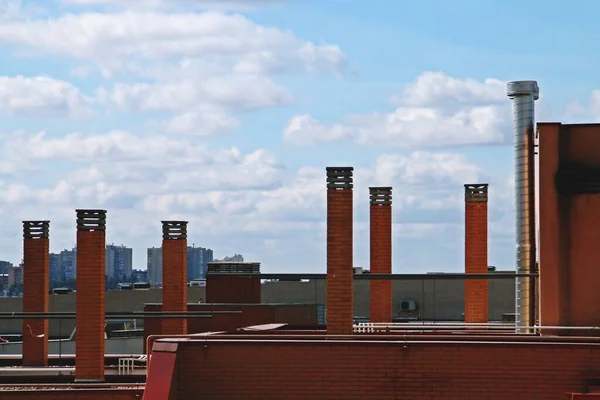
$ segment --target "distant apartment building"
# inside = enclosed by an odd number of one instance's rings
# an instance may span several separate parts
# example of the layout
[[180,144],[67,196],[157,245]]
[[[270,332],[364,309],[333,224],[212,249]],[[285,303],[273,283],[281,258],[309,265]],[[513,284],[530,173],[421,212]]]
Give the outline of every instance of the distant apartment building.
[[58,282],[64,280],[64,270],[62,266],[62,259],[60,254],[50,253],[49,258],[49,274],[50,282]]
[[232,256],[227,256],[222,259],[217,259],[212,262],[244,262],[244,259],[242,255],[240,254],[235,254]]
[[147,248],[147,264],[148,282],[153,286],[162,286],[162,247],[154,248]]
[[8,273],[0,273],[0,289],[8,289],[9,285],[9,277]]
[[[213,250],[196,246],[187,246],[187,273],[188,281],[196,279],[204,279],[206,276],[207,264],[213,261]],[[162,248],[154,248],[147,248],[147,264],[148,282],[153,286],[162,286]]]
[[148,277],[148,270],[138,270],[134,269],[133,271],[132,269],[132,280],[134,283],[141,282],[149,282]]
[[63,250],[59,253],[51,253],[49,256],[49,275],[50,280],[55,282],[75,280],[77,273],[76,274],[77,268],[76,266],[77,262],[77,256],[76,247],[71,250]]
[[8,271],[8,286],[17,285],[23,284],[23,264],[22,264],[18,266],[12,266],[14,265],[9,266]]
[[106,276],[121,282],[128,280],[131,278],[133,266],[133,253],[132,249],[122,245],[119,246],[112,244],[106,246],[105,272]]
[[188,281],[191,281],[195,279],[206,279],[207,264],[213,261],[213,253],[212,249],[201,248],[203,247],[187,246],[187,269]]
[[9,267],[13,265],[11,262],[7,261],[0,261],[0,274],[8,274],[8,271]]

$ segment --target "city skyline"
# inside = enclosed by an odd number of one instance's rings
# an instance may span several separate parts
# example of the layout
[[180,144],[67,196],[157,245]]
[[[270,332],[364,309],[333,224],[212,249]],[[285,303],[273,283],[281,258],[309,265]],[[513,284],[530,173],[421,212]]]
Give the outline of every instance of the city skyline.
[[[116,245],[112,243],[106,243],[106,258],[105,265],[107,278],[120,282],[128,282],[139,272],[147,273],[146,281],[155,285],[162,283],[162,247],[155,247],[147,248],[146,258],[144,268],[135,268],[132,258],[132,249],[124,245]],[[193,246],[187,246],[188,255],[187,260],[188,280],[202,279],[206,277],[207,264],[211,262],[244,262],[244,257],[240,254],[236,253],[231,256],[225,256],[220,259],[214,257],[212,249]],[[64,249],[57,253],[49,252],[49,273],[51,282],[59,282],[75,280],[77,275],[77,247],[70,249]],[[14,263],[4,260],[0,260],[0,274],[7,274],[9,268],[22,267],[22,263]],[[119,260],[124,264],[119,266]],[[155,256],[159,259],[154,260]]]
[[[588,45],[595,35],[593,18],[600,10],[600,3],[588,1],[575,18],[563,18],[574,10],[540,0],[491,2],[464,1],[448,3],[430,0],[409,3],[384,1],[375,6],[360,1],[304,1],[264,0],[228,1],[0,0],[0,132],[2,136],[0,166],[0,254],[9,259],[20,260],[22,220],[50,220],[50,247],[54,251],[68,247],[75,239],[75,208],[106,208],[108,242],[127,241],[134,249],[134,259],[141,260],[146,249],[161,242],[161,220],[188,220],[189,237],[222,254],[243,253],[248,260],[260,260],[264,272],[325,272],[325,166],[354,166],[354,262],[357,267],[369,268],[368,186],[393,186],[393,272],[464,271],[464,211],[463,184],[489,183],[489,261],[503,270],[515,269],[514,187],[511,102],[506,95],[507,80],[535,79],[540,85],[540,100],[536,103],[537,121],[597,121],[600,117],[600,84],[595,57]],[[516,26],[529,26],[527,33],[506,29],[507,19]],[[565,27],[565,33],[552,39],[551,25]]]
[[[59,250],[51,250],[49,254],[50,254],[50,262],[52,265],[52,255],[57,256],[64,252],[68,252],[72,251],[76,249],[76,245],[74,243],[71,248],[66,248]],[[238,257],[244,258],[241,254],[235,252],[230,255],[223,255],[222,258],[214,258],[214,261],[219,261],[231,259],[235,260]],[[5,265],[2,263],[8,263],[14,266],[19,266],[22,262],[22,254],[19,262],[0,258],[0,266]],[[144,268],[136,268],[135,264],[131,265],[133,270],[146,270],[147,264],[147,254],[145,258],[146,261],[141,266]],[[106,246],[115,246],[119,247],[122,246],[132,250],[136,248],[133,247],[129,247],[123,244],[119,245],[115,245],[114,243],[109,243],[107,242]],[[212,252],[215,250],[200,246],[196,246],[194,242],[193,244],[189,245],[188,243],[188,248],[204,248],[209,250]],[[145,249],[146,251],[153,248],[159,248],[162,246],[152,246]],[[138,267],[141,265],[137,265]]]

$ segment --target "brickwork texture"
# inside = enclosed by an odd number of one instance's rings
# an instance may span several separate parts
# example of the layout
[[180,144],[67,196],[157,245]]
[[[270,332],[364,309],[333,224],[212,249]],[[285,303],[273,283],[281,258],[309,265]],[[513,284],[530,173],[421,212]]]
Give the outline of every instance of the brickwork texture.
[[33,399],[40,400],[138,400],[142,399],[143,389],[120,389],[104,390],[95,388],[74,390],[55,388],[56,389],[45,390],[33,389],[29,390],[9,391],[0,391],[0,400],[29,400]]
[[[467,200],[465,203],[465,273],[488,273],[488,215],[487,188],[485,201],[471,201]],[[488,323],[488,280],[479,280],[467,279],[465,282],[465,322],[470,323]]]
[[[49,312],[49,238],[24,238],[24,248],[23,261],[24,265],[23,284],[23,312]],[[48,338],[49,332],[47,319],[24,319],[23,324],[23,366],[48,366]]]
[[[187,311],[187,239],[163,239],[163,310],[173,312],[183,312]],[[169,335],[176,335],[187,334],[187,319],[164,319],[162,322],[162,334]]]
[[260,279],[249,277],[230,275],[221,275],[207,274],[206,281],[206,303],[261,303],[261,283]]
[[76,306],[77,310],[76,317],[76,381],[104,381],[105,319],[105,230],[99,230],[93,231],[77,230],[77,297]]
[[480,399],[497,400],[566,399],[565,392],[581,392],[585,373],[598,370],[600,363],[600,352],[594,344],[576,346],[532,343],[426,343],[396,342],[366,343],[358,341],[324,341],[317,343],[295,341],[284,343],[239,341],[234,343],[211,341],[180,344],[177,359],[177,378],[178,400],[197,399],[200,392],[203,398],[214,400],[268,399],[341,399],[372,400],[401,399]]
[[[385,205],[370,205],[370,273],[392,274],[392,208],[390,203]],[[392,319],[392,282],[388,280],[370,280],[370,322],[391,323]]]
[[327,333],[334,335],[348,335],[353,333],[353,189],[327,189],[327,287],[326,291],[327,321]]

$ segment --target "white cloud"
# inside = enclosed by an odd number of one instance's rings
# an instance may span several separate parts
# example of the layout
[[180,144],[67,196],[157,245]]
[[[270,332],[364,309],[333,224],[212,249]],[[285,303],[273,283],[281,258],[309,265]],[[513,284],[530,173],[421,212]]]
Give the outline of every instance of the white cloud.
[[222,76],[193,84],[189,82],[181,81],[175,83],[153,84],[142,83],[134,84],[116,84],[112,90],[100,89],[97,93],[99,100],[109,107],[127,111],[174,111],[190,109],[202,104],[208,104],[229,109],[246,110],[254,110],[266,107],[283,106],[291,103],[292,97],[285,89],[277,85],[267,78],[260,76]]
[[176,134],[193,134],[199,136],[204,136],[228,132],[238,128],[240,124],[238,120],[223,110],[217,108],[203,107],[202,108],[182,113],[163,123],[163,128],[166,132]]
[[316,45],[297,38],[291,32],[256,24],[242,15],[228,15],[215,12],[193,13],[126,12],[113,14],[91,13],[69,14],[53,19],[8,22],[0,25],[0,42],[36,50],[41,52],[87,60],[93,60],[100,64],[109,64],[116,59],[142,60],[187,57],[217,57],[223,62],[231,62],[230,57],[235,56],[234,64],[241,62],[245,71],[263,71],[267,69],[282,68],[281,60],[285,61],[285,68],[309,70],[324,68],[339,71],[343,69],[346,55],[335,45]]
[[[119,113],[136,112],[154,114],[147,122],[160,132],[206,136],[229,132],[239,127],[239,113],[291,105],[294,101],[292,94],[272,79],[269,74],[288,72],[303,72],[312,73],[322,71],[343,72],[346,56],[336,45],[316,44],[296,37],[292,32],[257,24],[242,15],[223,14],[211,11],[202,13],[176,11],[175,13],[136,9],[114,13],[85,12],[44,19],[14,19],[0,25],[0,43],[12,44],[21,53],[28,50],[29,55],[42,54],[75,58],[84,63],[71,68],[71,75],[79,77],[88,77],[97,69],[106,80],[124,77],[128,81],[105,84],[96,88],[93,99],[99,104]],[[64,89],[59,93],[74,105],[78,89],[67,83],[71,91]]]
[[[557,112],[546,112],[545,120],[556,121],[560,121],[563,123],[595,123],[600,121],[600,89],[591,90],[586,100],[573,100],[568,103],[561,109]],[[539,105],[536,110],[536,115],[542,114]]]
[[[106,208],[108,212],[108,240],[135,247],[135,268],[144,267],[144,246],[160,245],[160,220],[189,219],[189,240],[214,249],[217,256],[240,251],[247,259],[265,262],[266,270],[322,270],[325,262],[326,195],[325,168],[308,153],[303,165],[290,170],[257,133],[258,144],[249,148],[252,138],[239,142],[240,148],[227,145],[227,138],[198,138],[228,132],[240,127],[244,113],[294,104],[294,97],[273,75],[288,73],[343,73],[347,57],[337,45],[307,41],[288,30],[260,25],[239,14],[195,11],[213,8],[216,2],[207,0],[63,0],[73,13],[42,18],[14,7],[0,25],[0,45],[11,45],[19,55],[50,55],[60,61],[56,67],[39,63],[39,73],[65,74],[65,61],[73,76],[88,77],[85,84],[95,84],[98,71],[104,80],[94,89],[44,77],[8,78],[11,90],[0,91],[1,109],[17,116],[41,115],[80,116],[87,110],[107,111],[86,126],[78,125],[74,128],[57,124],[33,128],[29,119],[22,119],[27,129],[42,131],[34,135],[15,133],[3,137],[0,146],[0,210],[5,228],[0,233],[0,252],[17,254],[22,219],[51,219],[51,246],[54,251],[75,244],[75,208]],[[488,179],[485,172],[461,153],[421,151],[397,154],[391,147],[403,147],[502,141],[504,113],[497,90],[500,81],[457,79],[437,73],[425,73],[403,91],[393,112],[350,116],[340,123],[329,124],[307,115],[290,120],[286,139],[305,144],[343,140],[387,146],[386,151],[370,162],[357,158],[355,176],[355,233],[366,247],[368,230],[368,186],[394,186],[394,240],[401,244],[433,236],[455,240],[464,205],[462,185]],[[277,1],[233,1],[219,1],[220,10],[243,10]],[[94,92],[93,98],[82,94],[82,90]],[[266,130],[274,122],[266,119]]]
[[73,118],[86,118],[91,116],[92,110],[90,106],[92,99],[84,95],[74,86],[68,82],[57,80],[44,76],[31,77],[18,76],[14,77],[0,76],[0,111],[12,115],[29,117],[34,116],[67,116]]
[[[465,155],[458,153],[415,151],[408,155],[392,154],[382,154],[376,160],[374,168],[367,171],[357,171],[357,190],[368,193],[367,186],[393,186],[393,205],[403,214],[403,218],[414,218],[416,213],[422,213],[416,216],[415,222],[433,222],[428,218],[423,216],[433,211],[444,211],[461,210],[464,202],[463,187],[464,183],[478,183],[487,178],[485,172],[479,167],[470,162]],[[366,202],[367,196],[361,198]],[[431,214],[435,219],[437,215]]]
[[417,78],[416,82],[406,85],[401,98],[397,101],[399,104],[418,107],[427,107],[443,105],[471,104],[478,105],[485,103],[507,103],[506,88],[506,82],[496,79],[488,78],[480,82],[471,78],[460,79],[451,77],[441,72],[433,72],[429,71],[422,74]]
[[[321,254],[325,229],[325,169],[321,167],[304,167],[289,172],[272,153],[262,149],[243,154],[235,148],[217,150],[180,138],[157,136],[145,137],[122,131],[94,135],[72,134],[61,137],[51,137],[44,133],[29,136],[17,135],[4,143],[3,150],[15,164],[25,162],[43,167],[48,163],[59,161],[69,166],[60,176],[47,175],[41,187],[10,183],[0,184],[0,210],[10,210],[6,223],[15,227],[0,234],[5,240],[19,228],[18,220],[36,217],[53,219],[53,246],[66,247],[72,245],[73,230],[72,221],[75,208],[107,208],[109,213],[108,238],[117,238],[120,243],[143,243],[149,246],[160,241],[160,220],[173,218],[190,220],[191,237],[201,237],[207,239],[206,245],[221,249],[236,243],[237,251],[249,254],[261,254],[262,261],[269,262],[270,254],[265,246],[273,240],[290,246],[294,237],[304,252]],[[438,220],[439,212],[459,215],[463,206],[463,182],[479,182],[486,174],[462,154],[417,151],[407,155],[383,154],[369,168],[357,168],[355,172],[355,199],[357,232],[364,228],[368,207],[368,186],[394,186],[395,220],[400,240],[431,235],[432,229],[441,232],[456,220]],[[273,266],[278,270],[285,270],[285,266]]]
[[[112,131],[105,134],[88,134],[74,133],[59,137],[49,137],[45,131],[32,135],[16,134],[5,141],[3,148],[5,156],[14,160],[31,162],[53,160],[65,162],[105,162],[114,165],[119,162],[128,163],[138,163],[145,168],[151,167],[159,169],[171,165],[193,165],[229,163],[237,163],[244,158],[235,147],[227,149],[213,150],[204,145],[178,138],[156,135],[146,137],[132,134],[126,131]],[[255,158],[249,156],[248,162],[255,163]],[[271,156],[266,158],[272,160]]]
[[299,145],[308,145],[346,140],[351,140],[362,145],[375,145],[400,148],[421,147],[434,147],[454,145],[502,143],[505,139],[504,129],[508,120],[510,104],[498,105],[503,87],[500,81],[488,79],[481,83],[470,79],[460,80],[438,73],[424,73],[413,83],[406,86],[403,96],[392,101],[404,104],[390,113],[377,113],[350,115],[342,122],[333,124],[322,122],[307,114],[295,116],[289,120],[283,131],[284,140]]
[[442,109],[426,108],[399,108],[388,114],[376,113],[350,116],[340,124],[325,124],[306,114],[293,117],[284,128],[284,140],[300,145],[308,145],[345,140],[352,140],[362,145],[375,145],[400,148],[421,147],[436,147],[457,145],[501,143],[505,140],[503,129],[506,120],[503,110],[492,106],[482,106],[451,112]]
[[195,81],[182,80],[173,82],[122,84],[116,84],[111,89],[99,88],[96,92],[98,101],[109,109],[124,112],[167,112],[175,114],[167,120],[160,121],[154,125],[164,131],[174,134],[192,134],[198,136],[206,136],[228,132],[237,129],[239,124],[236,114],[240,112],[255,111],[259,109],[290,105],[293,101],[291,94],[285,89],[264,76],[255,76],[227,75],[208,79]]

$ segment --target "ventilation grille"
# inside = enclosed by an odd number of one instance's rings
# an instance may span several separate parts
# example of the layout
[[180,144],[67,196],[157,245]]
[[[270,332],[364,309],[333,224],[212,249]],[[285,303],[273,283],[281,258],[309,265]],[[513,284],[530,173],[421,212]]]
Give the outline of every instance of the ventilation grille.
[[82,231],[106,231],[106,210],[76,210],[77,216],[77,230]]
[[465,184],[465,202],[488,202],[488,184]]
[[353,189],[353,167],[326,167],[327,177],[327,188],[336,190],[337,189],[343,190],[344,189]]
[[244,262],[234,263],[216,262],[212,262],[207,264],[207,274],[260,274],[260,263],[256,262]]
[[188,221],[162,221],[163,239],[166,240],[170,240],[187,239],[187,227]]
[[23,237],[26,239],[40,239],[49,237],[49,221],[23,221]]

